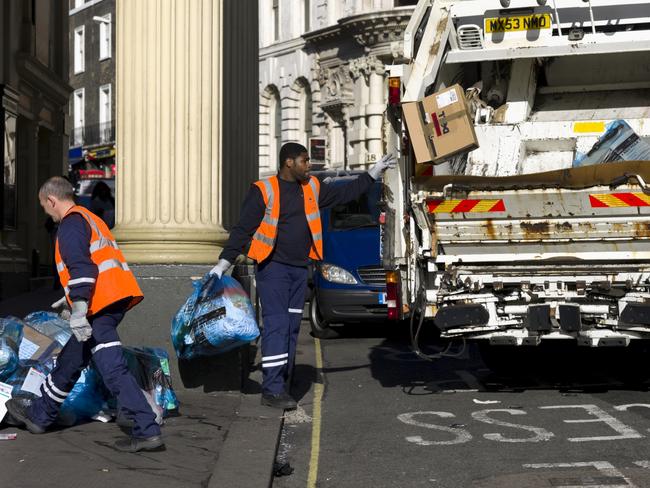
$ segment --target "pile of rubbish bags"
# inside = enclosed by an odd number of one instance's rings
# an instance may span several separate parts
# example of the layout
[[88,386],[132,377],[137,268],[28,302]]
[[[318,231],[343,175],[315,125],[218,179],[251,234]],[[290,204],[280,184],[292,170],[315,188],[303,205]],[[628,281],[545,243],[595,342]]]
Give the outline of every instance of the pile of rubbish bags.
[[207,274],[201,279],[193,282],[193,292],[175,316],[172,323],[171,337],[178,359],[191,359],[196,357],[217,355],[243,345],[252,341],[259,336],[259,330],[256,322],[254,310],[247,294],[239,282],[230,276],[219,278],[214,275]]
[[[40,385],[54,367],[57,356],[72,334],[68,322],[54,312],[36,312],[26,316],[23,320],[13,317],[0,318],[0,382],[11,388],[12,396],[19,396],[33,399],[40,394]],[[178,401],[172,387],[168,353],[163,349],[144,347],[124,347],[123,352],[127,363],[156,414],[158,423],[162,423],[164,418],[178,413]],[[120,413],[120,406],[106,388],[92,361],[84,370],[60,410],[58,424],[69,425],[88,419],[107,421]]]

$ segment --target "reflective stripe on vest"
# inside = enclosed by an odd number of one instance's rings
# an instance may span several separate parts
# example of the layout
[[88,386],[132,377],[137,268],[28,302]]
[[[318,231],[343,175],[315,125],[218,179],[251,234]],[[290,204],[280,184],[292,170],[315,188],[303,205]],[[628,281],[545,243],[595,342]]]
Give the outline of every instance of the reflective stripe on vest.
[[123,299],[130,298],[128,309],[142,300],[143,295],[133,274],[130,270],[109,229],[101,219],[83,207],[73,206],[66,215],[73,213],[79,213],[88,224],[91,230],[91,237],[88,243],[91,261],[97,266],[98,272],[97,278],[81,277],[70,279],[70,274],[60,254],[58,238],[55,247],[55,257],[57,270],[68,301],[70,303],[70,285],[85,283],[95,283],[89,302],[88,315],[93,315],[106,307]]
[[[280,213],[280,197],[275,193],[279,191],[279,184],[277,175],[254,183],[261,191],[265,204],[265,212],[262,221],[253,236],[248,256],[259,263],[263,261],[272,253],[277,235],[278,220]],[[313,259],[322,260],[322,226],[318,204],[320,189],[320,183],[315,177],[311,177],[308,183],[303,185],[303,193],[305,214],[312,238],[312,244],[309,255]]]

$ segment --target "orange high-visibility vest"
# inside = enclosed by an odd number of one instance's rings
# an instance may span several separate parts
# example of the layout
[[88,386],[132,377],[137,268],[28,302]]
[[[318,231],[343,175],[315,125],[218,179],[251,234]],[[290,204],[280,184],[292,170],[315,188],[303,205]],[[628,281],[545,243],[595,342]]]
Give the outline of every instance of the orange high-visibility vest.
[[55,255],[56,265],[61,284],[64,288],[67,301],[71,304],[68,285],[84,282],[95,283],[94,289],[88,304],[88,315],[93,315],[110,305],[123,299],[130,298],[129,309],[143,300],[143,294],[113,236],[103,220],[82,206],[74,206],[66,214],[64,218],[73,213],[79,213],[88,223],[91,230],[91,238],[89,244],[90,257],[92,261],[98,268],[98,274],[96,280],[91,277],[81,277],[71,280],[69,272],[61,257],[58,238],[55,247]]
[[[264,217],[253,237],[248,255],[252,259],[259,263],[269,257],[274,248],[280,211],[279,184],[277,175],[259,181],[254,184],[260,189],[266,206]],[[322,260],[323,253],[322,226],[318,204],[320,188],[320,183],[318,179],[312,176],[308,182],[302,184],[305,213],[312,238],[312,245],[310,250],[309,257],[315,260]]]

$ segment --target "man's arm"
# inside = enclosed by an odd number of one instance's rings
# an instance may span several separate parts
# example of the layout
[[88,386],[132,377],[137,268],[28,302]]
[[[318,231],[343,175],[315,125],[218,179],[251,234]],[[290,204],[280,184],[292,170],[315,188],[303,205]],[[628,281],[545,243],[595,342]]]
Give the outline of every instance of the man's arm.
[[242,205],[239,222],[231,229],[229,238],[227,243],[219,258],[228,261],[231,265],[238,256],[250,242],[253,235],[261,223],[264,216],[265,206],[261,192],[257,186],[252,185],[247,194]]
[[92,294],[98,274],[97,266],[91,261],[89,247],[91,236],[91,231],[89,225],[81,215],[75,213],[66,217],[61,223],[58,230],[59,247],[62,259],[70,275],[70,279],[68,284],[70,301],[74,302],[80,300],[88,302]]
[[368,190],[375,180],[366,172],[344,184],[321,183],[320,187],[319,204],[319,208],[327,208],[353,201],[357,199]]
[[321,188],[319,198],[319,208],[326,208],[349,202],[357,199],[368,190],[374,181],[379,179],[387,169],[395,167],[397,161],[393,153],[385,155],[366,172],[348,183],[334,186],[330,184],[321,184]]

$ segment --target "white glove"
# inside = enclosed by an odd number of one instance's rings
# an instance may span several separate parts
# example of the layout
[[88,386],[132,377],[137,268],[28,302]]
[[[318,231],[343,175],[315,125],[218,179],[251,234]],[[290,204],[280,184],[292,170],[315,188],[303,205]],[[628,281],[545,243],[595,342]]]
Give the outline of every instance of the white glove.
[[65,296],[57,301],[51,304],[51,308],[55,310],[60,309],[59,316],[64,320],[69,320],[71,315],[71,311]]
[[220,259],[218,263],[211,269],[209,273],[213,275],[215,275],[220,279],[224,273],[226,273],[231,266],[232,266],[230,262],[224,259]]
[[92,336],[92,328],[87,318],[88,306],[85,301],[77,301],[72,303],[72,311],[70,319],[70,326],[73,334],[79,342],[85,342]]
[[394,154],[387,154],[382,157],[381,160],[374,164],[368,171],[372,178],[376,180],[383,174],[386,169],[393,168],[397,165],[397,159]]

